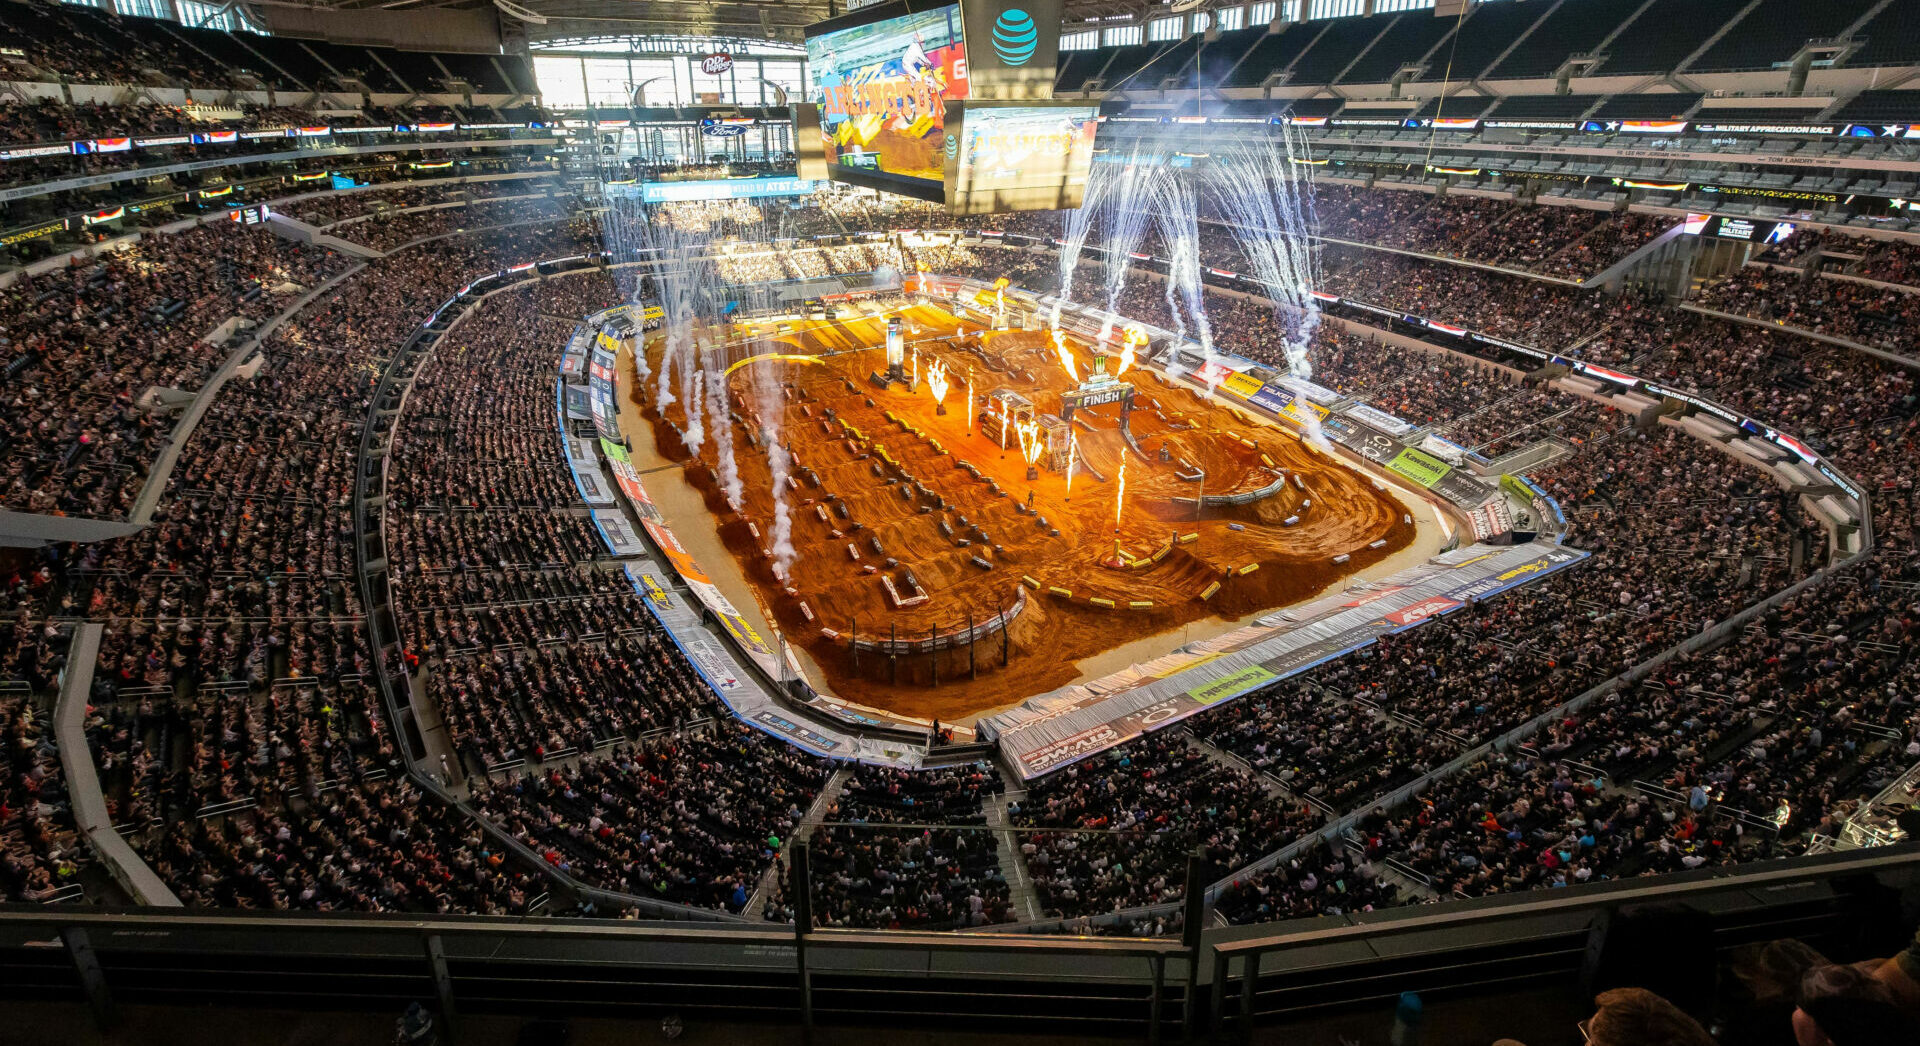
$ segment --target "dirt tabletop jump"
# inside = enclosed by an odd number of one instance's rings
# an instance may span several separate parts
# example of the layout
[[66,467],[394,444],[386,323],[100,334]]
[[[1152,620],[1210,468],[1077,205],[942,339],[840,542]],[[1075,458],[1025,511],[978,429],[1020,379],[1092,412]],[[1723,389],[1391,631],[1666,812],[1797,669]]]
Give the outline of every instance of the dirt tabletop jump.
[[[1041,463],[1035,480],[1013,434],[1003,450],[987,397],[1010,388],[1041,414],[1060,415],[1063,394],[1075,388],[1046,332],[990,332],[932,306],[898,308],[921,381],[878,387],[869,377],[886,371],[884,317],[735,327],[733,359],[768,356],[737,364],[727,379],[742,503],[737,513],[724,498],[711,434],[695,457],[686,450],[684,402],[655,411],[655,384],[628,376],[629,404],[651,426],[658,453],[683,467],[713,519],[673,519],[677,529],[711,526],[734,555],[767,616],[818,665],[828,688],[843,698],[904,714],[963,720],[1073,681],[1076,661],[1191,623],[1235,618],[1297,602],[1413,543],[1416,529],[1402,504],[1370,478],[1285,431],[1137,365],[1119,378],[1134,387],[1130,448],[1120,429],[1120,403],[1076,410],[1070,430],[1082,459],[1071,479]],[[794,553],[787,578],[774,574],[775,499],[765,437],[775,418],[794,463],[786,491]],[[1024,601],[1008,628],[927,652],[927,640],[989,621],[1017,604]],[[1193,498],[1264,492],[1246,504],[1197,510]],[[940,413],[927,380],[935,363],[945,364],[950,384]],[[1094,349],[1069,338],[1079,377],[1086,378]],[[645,346],[652,375],[659,376],[663,339],[651,334]],[[854,639],[898,643],[899,653],[851,648]],[[1123,460],[1125,491],[1115,523]],[[976,417],[967,417],[968,381]]]

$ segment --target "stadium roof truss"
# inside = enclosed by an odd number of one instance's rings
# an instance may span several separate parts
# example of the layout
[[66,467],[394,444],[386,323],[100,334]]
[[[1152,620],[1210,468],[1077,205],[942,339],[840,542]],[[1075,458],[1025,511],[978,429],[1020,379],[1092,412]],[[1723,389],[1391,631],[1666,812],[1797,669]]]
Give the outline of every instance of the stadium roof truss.
[[[778,0],[761,4],[715,0],[515,0],[502,6],[487,0],[250,0],[250,5],[341,10],[387,10],[414,11],[451,8],[475,9],[498,5],[507,21],[519,19],[532,42],[568,40],[590,37],[664,35],[680,36],[701,35],[798,43],[806,26],[863,5],[840,0]],[[1139,0],[1067,0],[1063,20],[1069,27],[1140,19],[1149,15],[1240,5],[1226,0],[1205,0],[1199,3],[1150,4]],[[542,25],[530,22],[520,12],[546,20]]]

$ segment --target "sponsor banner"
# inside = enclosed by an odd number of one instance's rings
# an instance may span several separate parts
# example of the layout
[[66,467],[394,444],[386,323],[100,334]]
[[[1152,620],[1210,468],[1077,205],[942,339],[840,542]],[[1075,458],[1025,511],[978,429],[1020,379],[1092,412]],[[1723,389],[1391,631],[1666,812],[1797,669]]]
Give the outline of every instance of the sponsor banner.
[[1697,125],[1694,130],[1705,133],[1752,134],[1761,135],[1837,135],[1841,129],[1836,125],[1800,124],[1770,124],[1740,123],[1726,124],[1702,123]]
[[1807,463],[1812,464],[1817,462],[1818,456],[1810,449],[1794,437],[1768,427],[1765,431],[1766,438],[1792,453]]
[[1502,473],[1499,482],[1500,489],[1523,503],[1531,501],[1538,492],[1527,483],[1522,477],[1508,473]]
[[597,431],[604,437],[617,440],[620,436],[617,420],[616,383],[616,359],[614,354],[603,347],[597,345],[592,351],[588,372],[588,386],[592,413]]
[[1330,419],[1323,430],[1337,442],[1348,447],[1367,460],[1383,466],[1394,459],[1403,449],[1402,444],[1391,436],[1346,417]]
[[1452,467],[1443,461],[1415,448],[1403,448],[1394,458],[1386,463],[1386,468],[1413,481],[1423,487],[1432,488],[1452,471]]
[[1277,678],[1274,673],[1260,665],[1255,665],[1188,690],[1184,695],[1203,706],[1214,704],[1226,699],[1237,696]]
[[815,190],[819,183],[808,179],[788,177],[762,177],[758,178],[696,180],[677,182],[650,182],[639,185],[642,203],[653,203],[807,195]]
[[1390,596],[1404,590],[1405,586],[1393,585],[1384,588],[1364,593],[1341,604],[1342,607],[1351,608],[1365,605]]
[[1244,400],[1248,400],[1264,386],[1263,382],[1244,373],[1233,373],[1220,383],[1220,388]]
[[1303,427],[1309,427],[1324,421],[1330,414],[1327,408],[1295,396],[1291,389],[1271,383],[1265,383],[1247,399],[1250,403],[1260,406]]
[[596,470],[587,470],[575,469],[573,474],[583,501],[591,507],[608,507],[614,505],[616,501],[614,494],[606,485],[603,474]]
[[283,128],[271,130],[256,130],[239,132],[239,138],[243,140],[257,140],[275,138],[284,138],[290,136],[292,129]]
[[1607,129],[1628,133],[1669,134],[1679,134],[1685,132],[1689,122],[1685,120],[1624,120],[1626,121],[1609,121]]
[[617,557],[641,556],[645,551],[644,546],[624,516],[618,512],[602,509],[593,509],[590,516],[611,553]]
[[420,123],[412,125],[412,131],[426,133],[435,133],[450,132],[457,129],[457,124],[450,122],[435,122],[433,123]]
[[1464,463],[1467,453],[1466,449],[1434,434],[1429,433],[1423,437],[1420,443],[1420,449],[1445,461],[1451,465],[1458,466]]
[[299,137],[320,137],[329,136],[333,130],[329,127],[323,126],[307,126],[294,129]]
[[1303,378],[1290,376],[1279,379],[1280,383],[1308,399],[1321,404],[1331,404],[1342,398],[1341,394]]
[[1460,601],[1445,597],[1432,597],[1391,612],[1385,615],[1385,619],[1403,627],[1417,624],[1429,618],[1442,615],[1463,605]]
[[740,689],[743,684],[735,672],[733,663],[717,645],[703,638],[695,638],[689,641],[683,641],[683,646],[700,671],[715,688],[722,691],[732,691]]
[[841,743],[815,729],[809,729],[769,708],[763,708],[753,716],[753,722],[761,729],[775,733],[802,748],[825,754],[841,748]]
[[1396,436],[1400,436],[1412,431],[1414,426],[1407,422],[1363,403],[1348,408],[1345,413],[1372,427]]
[[1032,779],[1121,743],[1126,740],[1112,724],[1103,723],[1073,736],[1044,745],[1031,751],[1020,753],[1018,759],[1023,778]]
[[1450,501],[1465,508],[1474,508],[1483,504],[1493,496],[1492,488],[1471,477],[1470,473],[1462,469],[1454,469],[1432,486],[1433,492]]
[[16,160],[63,155],[71,155],[77,151],[75,143],[63,143],[56,145],[36,145],[0,150],[0,160]]
[[1234,373],[1231,369],[1216,361],[1210,361],[1205,363],[1195,372],[1195,376],[1204,384],[1210,387],[1218,386],[1229,376]]
[[132,139],[125,137],[102,138],[80,143],[83,147],[80,151],[99,153],[113,153],[129,151],[132,147]]
[[238,133],[234,131],[215,131],[195,133],[191,136],[194,144],[230,144],[238,140]]
[[1634,376],[1584,362],[1580,362],[1575,364],[1577,370],[1582,373],[1631,388],[1638,386],[1640,379]]
[[141,148],[172,146],[192,144],[194,137],[190,134],[180,134],[154,137],[140,137],[133,139],[134,145]]
[[37,238],[52,235],[65,229],[67,225],[66,219],[57,219],[39,225],[17,230],[0,237],[0,245],[9,246]]

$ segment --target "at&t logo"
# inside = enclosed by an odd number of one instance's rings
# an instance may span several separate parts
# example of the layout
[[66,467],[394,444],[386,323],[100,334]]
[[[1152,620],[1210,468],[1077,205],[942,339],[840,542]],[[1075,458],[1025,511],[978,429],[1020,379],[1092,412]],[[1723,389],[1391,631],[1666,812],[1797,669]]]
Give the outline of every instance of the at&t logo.
[[1024,65],[1036,52],[1038,40],[1038,29],[1036,23],[1022,8],[1008,8],[999,15],[993,26],[992,34],[994,51],[1001,61],[1010,66]]

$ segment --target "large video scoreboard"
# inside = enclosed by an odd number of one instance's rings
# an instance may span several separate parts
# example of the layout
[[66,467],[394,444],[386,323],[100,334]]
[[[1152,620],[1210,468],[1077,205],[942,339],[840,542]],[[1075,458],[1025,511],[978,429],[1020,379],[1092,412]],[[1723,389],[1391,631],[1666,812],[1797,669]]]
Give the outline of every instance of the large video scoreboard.
[[805,33],[815,110],[800,119],[800,134],[811,134],[816,117],[823,173],[835,180],[946,204],[954,214],[1077,206],[1091,157],[1098,110],[1093,104],[1052,102],[1061,0],[895,0],[810,26]]

